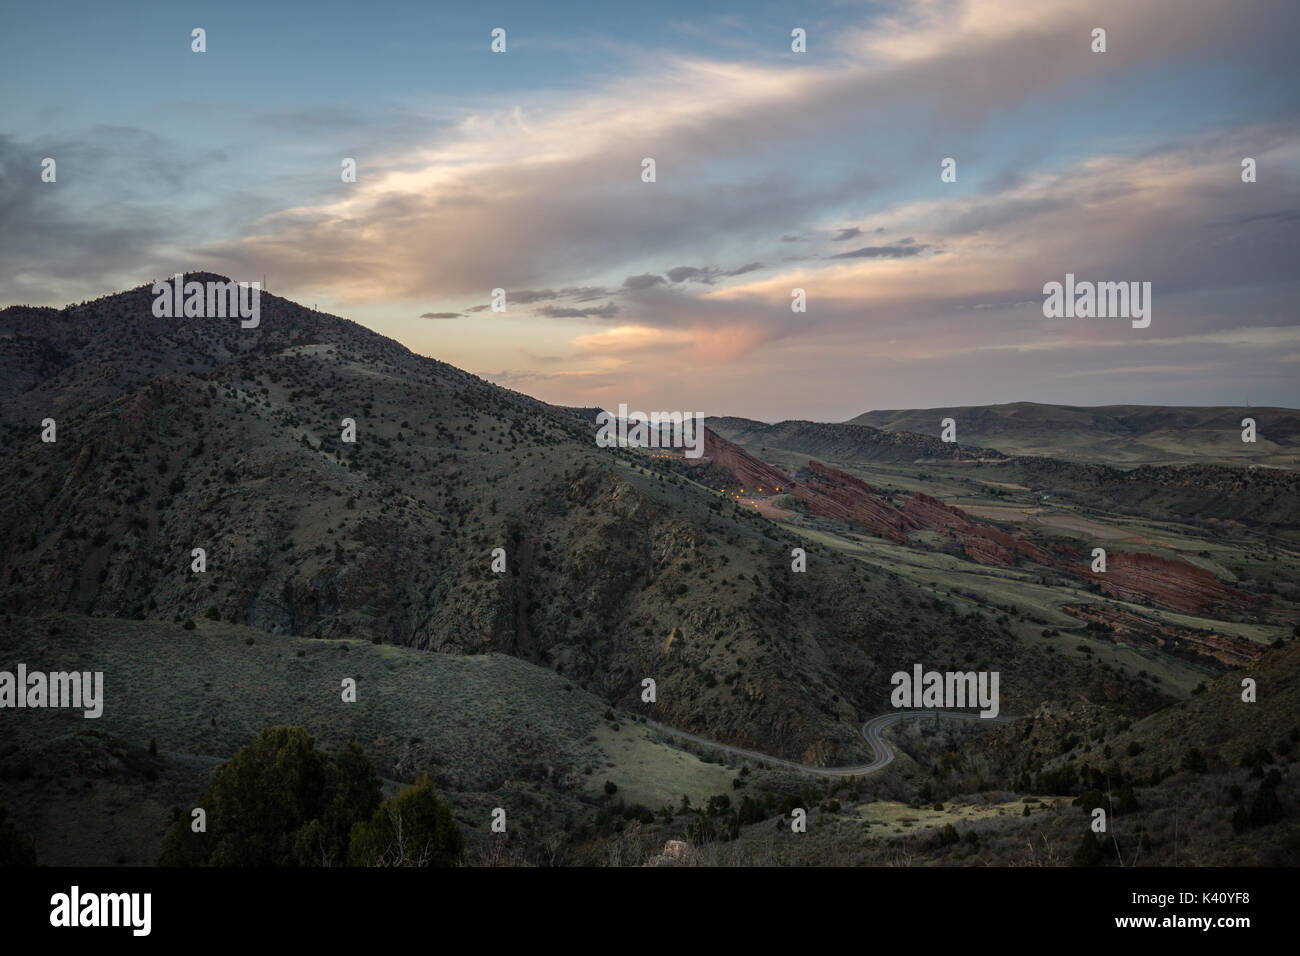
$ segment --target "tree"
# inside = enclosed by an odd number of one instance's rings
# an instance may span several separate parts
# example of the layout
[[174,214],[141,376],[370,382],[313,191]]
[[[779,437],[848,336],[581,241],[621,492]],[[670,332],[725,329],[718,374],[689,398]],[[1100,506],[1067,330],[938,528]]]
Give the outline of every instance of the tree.
[[1181,769],[1191,772],[1201,774],[1206,773],[1208,769],[1207,761],[1199,749],[1194,746],[1184,753],[1181,760]]
[[1102,855],[1101,847],[1094,832],[1090,828],[1085,830],[1079,846],[1076,850],[1073,861],[1075,866],[1095,866],[1101,861]]
[[739,824],[748,825],[759,822],[767,817],[761,803],[747,795],[742,800],[739,815]]
[[1286,814],[1276,792],[1276,786],[1267,780],[1259,789],[1252,803],[1249,813],[1249,822],[1251,826],[1256,827],[1263,826],[1280,820]]
[[165,835],[160,866],[300,866],[341,865],[346,857],[352,826],[372,814],[379,804],[380,786],[376,774],[355,742],[347,743],[337,759],[317,749],[314,741],[302,727],[266,727],[253,742],[214,770],[210,783],[194,806],[205,810],[206,831],[194,833],[191,814],[183,814]]
[[467,843],[447,804],[441,800],[427,775],[421,775],[413,786],[400,792],[377,809],[369,821],[356,824],[353,828],[347,862],[353,866],[414,866],[418,867],[453,866],[463,862]]
[[1115,816],[1125,815],[1139,810],[1140,806],[1137,801],[1134,792],[1130,786],[1126,785],[1121,787],[1118,795],[1118,799],[1115,804],[1113,812]]
[[35,867],[37,863],[35,848],[32,840],[17,828],[13,821],[8,816],[8,808],[0,803],[0,868]]

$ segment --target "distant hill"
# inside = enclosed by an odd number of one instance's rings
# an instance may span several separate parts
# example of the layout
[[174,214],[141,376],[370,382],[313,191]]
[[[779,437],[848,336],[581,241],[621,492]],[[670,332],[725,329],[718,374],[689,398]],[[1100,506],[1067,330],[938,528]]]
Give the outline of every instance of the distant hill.
[[997,450],[977,446],[969,442],[948,443],[941,440],[937,427],[932,434],[907,431],[890,431],[859,424],[842,424],[792,420],[771,425],[741,418],[720,417],[706,419],[707,426],[724,438],[760,451],[765,447],[795,451],[822,459],[863,462],[908,463],[919,461],[955,461],[1002,460],[1009,457]]
[[[1019,402],[1002,405],[871,411],[852,418],[845,424],[869,426],[891,432],[909,432],[938,436],[942,418],[952,417],[957,424],[958,442],[993,447],[1009,454],[1037,455],[1124,466],[1147,464],[1210,463],[1300,468],[1300,409],[1267,407],[1202,407],[1121,405],[1084,407]],[[1241,442],[1242,420],[1249,416],[1257,422],[1257,441],[1253,444]]]

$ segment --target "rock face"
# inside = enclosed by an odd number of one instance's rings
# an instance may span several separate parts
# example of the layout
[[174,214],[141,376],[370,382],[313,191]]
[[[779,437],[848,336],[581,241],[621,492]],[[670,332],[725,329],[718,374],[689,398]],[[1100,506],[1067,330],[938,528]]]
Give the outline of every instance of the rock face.
[[705,428],[704,456],[712,459],[715,465],[731,473],[744,489],[763,488],[769,490],[784,489],[793,484],[792,479],[782,471],[756,458],[737,445]]
[[790,492],[806,503],[813,512],[824,517],[837,518],[863,526],[879,536],[901,544],[907,543],[906,531],[920,527],[896,508],[878,491],[859,479],[811,460],[808,467],[811,475],[806,485],[795,485]]
[[1249,595],[1222,583],[1209,571],[1184,561],[1146,553],[1116,553],[1108,558],[1108,570],[1102,573],[1085,572],[1099,584],[1103,593],[1121,600],[1155,603],[1168,608],[1194,614],[1207,614],[1218,608],[1239,609],[1250,606]]
[[1251,663],[1262,653],[1263,647],[1244,638],[1220,633],[1175,626],[1148,619],[1125,609],[1099,603],[1062,606],[1062,610],[1082,620],[1108,625],[1116,642],[1169,650],[1182,650],[1214,658],[1226,667],[1239,667]]

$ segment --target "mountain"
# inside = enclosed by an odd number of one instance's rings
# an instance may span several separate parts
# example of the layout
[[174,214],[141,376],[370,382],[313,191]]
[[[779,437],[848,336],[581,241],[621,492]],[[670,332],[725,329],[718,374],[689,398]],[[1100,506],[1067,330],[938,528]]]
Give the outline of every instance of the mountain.
[[[1300,410],[1274,407],[1218,407],[1121,405],[1081,407],[1020,402],[989,406],[970,406],[913,410],[876,410],[851,418],[846,424],[868,426],[888,431],[938,435],[942,418],[955,419],[959,441],[991,446],[1012,455],[1035,455],[1122,466],[1176,464],[1189,462],[1300,468]],[[1242,419],[1254,418],[1258,430],[1255,443],[1242,442]]]
[[[876,756],[860,730],[864,721],[889,709],[893,675],[901,670],[998,671],[1005,715],[1088,704],[1101,720],[1140,719],[1182,700],[1196,683],[1254,658],[1296,605],[1285,585],[1292,559],[1249,527],[1288,506],[1263,471],[1226,470],[1214,508],[1242,520],[1224,551],[1197,558],[1189,545],[1115,548],[1113,577],[1097,579],[1085,570],[1089,542],[1071,539],[1067,525],[1014,526],[976,503],[940,500],[953,489],[1007,492],[1021,506],[1034,500],[1007,476],[1038,467],[1062,496],[1120,487],[1122,473],[858,425],[711,420],[703,460],[595,444],[594,410],[554,407],[411,351],[355,323],[264,293],[257,328],[232,319],[155,318],[150,285],[61,309],[0,309],[0,650],[32,669],[103,668],[109,686],[104,723],[89,728],[58,713],[29,714],[0,748],[0,798],[67,863],[105,853],[117,808],[131,807],[131,830],[147,846],[165,824],[154,816],[193,797],[204,775],[267,722],[294,722],[329,744],[354,735],[391,785],[429,772],[466,827],[483,828],[491,806],[528,806],[527,852],[540,855],[558,839],[583,861],[599,860],[616,837],[615,808],[633,815],[750,786],[769,809],[808,785],[796,770],[750,762],[742,772],[674,731],[816,767],[864,763]],[[69,790],[50,805],[42,767],[59,767],[70,787],[105,787],[104,803]],[[920,783],[900,767],[870,786],[916,797]],[[358,711],[337,712],[339,678],[358,675]],[[1158,468],[1142,483],[1179,499],[1178,484]],[[77,837],[59,822],[77,811],[96,821]],[[1196,478],[1185,495],[1205,505],[1209,479]],[[908,759],[924,760],[933,741],[917,737]],[[1246,548],[1273,548],[1248,569]]]
[[932,435],[906,431],[892,431],[860,424],[840,424],[803,421],[785,421],[772,425],[732,417],[708,418],[706,424],[721,436],[744,445],[759,448],[760,453],[767,447],[791,450],[829,460],[850,460],[861,462],[907,463],[939,460],[952,461],[982,461],[1005,460],[1008,456],[999,451],[971,445],[964,440],[960,443],[942,441],[937,426]]
[[[581,416],[499,388],[345,321],[263,294],[259,327],[245,330],[234,319],[154,319],[148,285],[59,311],[5,310],[0,316],[8,356],[45,356],[37,375],[6,380],[0,410],[9,438],[0,462],[0,576],[4,606],[17,615],[52,611],[112,618],[182,622],[206,617],[277,634],[372,641],[451,653],[507,653],[562,674],[607,699],[714,738],[814,762],[848,759],[864,752],[855,722],[886,704],[889,674],[917,659],[959,661],[974,640],[983,659],[1016,644],[982,616],[894,583],[889,572],[813,549],[814,573],[791,574],[790,552],[803,543],[641,453],[597,448]],[[1002,685],[1010,700],[1072,690],[1088,676],[1039,670],[1032,657]],[[656,707],[642,705],[639,690],[648,676],[662,688]],[[39,423],[54,418],[58,441],[42,443]],[[194,549],[204,549],[206,572],[191,571]],[[506,573],[491,570],[495,548],[505,551]],[[342,441],[345,418],[355,421],[356,443]]]

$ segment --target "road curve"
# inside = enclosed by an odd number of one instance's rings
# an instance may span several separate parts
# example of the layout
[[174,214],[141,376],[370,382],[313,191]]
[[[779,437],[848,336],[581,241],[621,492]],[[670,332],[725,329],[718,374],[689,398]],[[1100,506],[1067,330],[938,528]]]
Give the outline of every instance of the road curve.
[[872,718],[863,725],[861,732],[876,756],[869,764],[841,767],[815,767],[786,759],[724,744],[649,720],[645,722],[647,726],[665,734],[735,756],[818,776],[833,777],[866,776],[880,771],[893,761],[896,754],[880,734],[884,729],[905,719],[929,717],[990,723],[1008,722],[1019,718],[1007,716],[984,718],[977,713],[928,710],[900,710],[886,713]]

